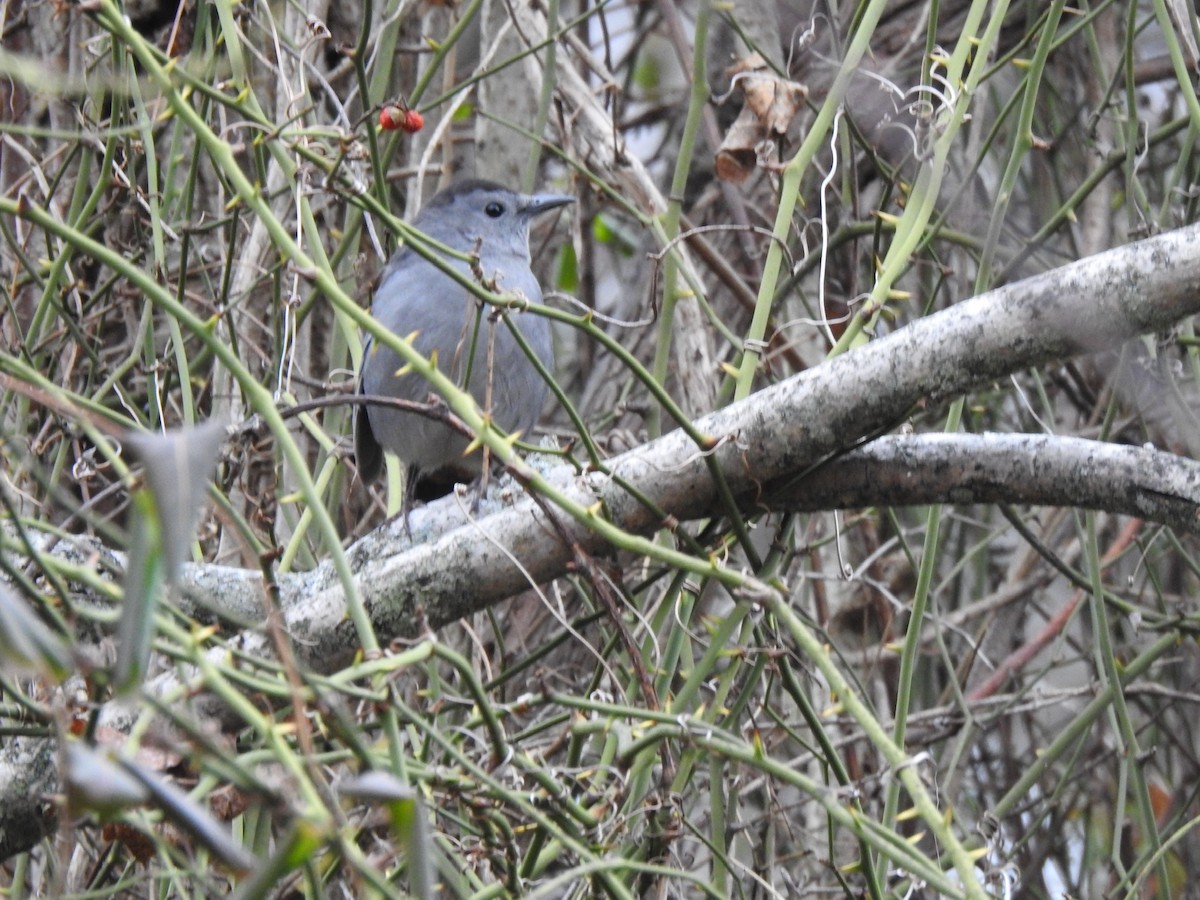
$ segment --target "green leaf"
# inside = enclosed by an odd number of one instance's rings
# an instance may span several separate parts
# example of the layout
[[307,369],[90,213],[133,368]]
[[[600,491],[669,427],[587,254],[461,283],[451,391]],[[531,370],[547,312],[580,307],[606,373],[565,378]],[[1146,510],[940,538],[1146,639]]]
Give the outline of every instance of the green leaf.
[[32,609],[14,592],[0,583],[0,670],[8,675],[21,675],[34,673],[60,681],[66,678],[74,666],[70,644],[38,617]]
[[566,242],[558,254],[557,260],[558,264],[555,281],[557,288],[561,291],[574,294],[577,290],[579,282],[578,273],[578,260],[572,243]]
[[367,802],[377,802],[386,806],[393,828],[406,852],[411,892],[421,900],[433,897],[434,876],[433,847],[429,833],[427,820],[417,791],[405,782],[388,772],[377,770],[371,770],[353,778],[342,781],[337,789],[343,796]]
[[146,672],[155,631],[154,622],[159,593],[164,584],[175,585],[195,532],[226,428],[219,422],[210,421],[200,426],[176,430],[163,435],[132,433],[125,436],[125,444],[143,464],[146,487],[134,493],[131,508],[131,541],[128,551],[124,589],[124,602],[117,633],[119,653],[113,676],[115,690],[119,695],[135,689],[141,682]]

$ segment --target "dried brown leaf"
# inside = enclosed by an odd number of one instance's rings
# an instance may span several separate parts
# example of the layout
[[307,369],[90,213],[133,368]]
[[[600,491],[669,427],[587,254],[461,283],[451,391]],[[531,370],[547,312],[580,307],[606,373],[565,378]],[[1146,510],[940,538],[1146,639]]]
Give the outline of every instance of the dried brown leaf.
[[716,155],[716,173],[723,180],[739,182],[745,179],[759,163],[760,155],[759,149],[764,141],[774,141],[785,135],[807,98],[808,92],[804,85],[784,79],[772,72],[759,54],[753,54],[741,60],[727,71],[746,99],[741,112],[727,133]]

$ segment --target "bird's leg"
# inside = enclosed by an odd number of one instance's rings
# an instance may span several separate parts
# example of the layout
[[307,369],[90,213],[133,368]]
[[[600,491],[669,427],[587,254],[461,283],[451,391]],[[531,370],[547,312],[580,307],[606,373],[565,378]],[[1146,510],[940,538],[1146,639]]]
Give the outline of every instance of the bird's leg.
[[406,535],[411,543],[412,537],[410,515],[416,500],[416,487],[418,479],[418,468],[414,465],[409,465],[405,470],[404,493],[402,504],[401,514],[404,518],[404,524]]
[[490,455],[486,444],[483,448],[483,465],[480,477],[478,483],[478,488],[473,511],[478,512],[488,488],[490,472]]

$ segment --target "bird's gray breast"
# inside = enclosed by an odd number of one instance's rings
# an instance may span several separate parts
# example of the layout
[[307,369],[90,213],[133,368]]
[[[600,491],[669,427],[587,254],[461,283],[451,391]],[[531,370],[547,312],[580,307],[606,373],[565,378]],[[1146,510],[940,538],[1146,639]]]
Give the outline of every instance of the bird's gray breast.
[[[427,358],[436,354],[438,369],[460,387],[467,386],[476,402],[503,430],[528,432],[535,424],[546,397],[546,385],[504,322],[493,319],[493,308],[481,303],[462,285],[409,249],[390,262],[373,302],[373,314],[380,323],[402,338],[416,331],[413,347]],[[381,445],[395,452],[407,464],[429,473],[448,466],[477,473],[480,458],[462,459],[468,440],[445,426],[416,414],[372,405],[369,409],[371,427]],[[395,374],[404,364],[392,350],[375,344],[363,366],[363,388],[366,393],[424,402],[433,389],[429,382],[415,373]],[[485,279],[494,278],[503,293],[518,292],[534,302],[541,301],[541,291],[526,259],[485,259],[480,262]],[[548,320],[529,313],[507,312],[539,359],[549,368],[553,363]],[[472,278],[468,264],[454,261],[456,269]]]

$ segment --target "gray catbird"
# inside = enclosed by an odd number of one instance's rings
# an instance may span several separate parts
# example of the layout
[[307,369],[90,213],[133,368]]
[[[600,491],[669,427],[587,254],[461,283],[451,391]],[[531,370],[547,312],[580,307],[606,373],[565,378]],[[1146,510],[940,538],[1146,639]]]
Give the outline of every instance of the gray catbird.
[[[461,386],[467,387],[481,408],[503,430],[527,432],[535,424],[547,395],[547,387],[504,323],[489,324],[486,307],[480,315],[472,292],[408,247],[400,249],[385,266],[371,311],[378,322],[400,337],[416,332],[414,349],[428,357],[436,353],[438,368]],[[575,201],[572,196],[556,194],[522,195],[485,180],[465,180],[440,191],[422,208],[412,226],[455,251],[478,255],[478,271],[504,293],[520,293],[533,302],[540,302],[543,294],[530,266],[529,227],[534,216]],[[455,482],[470,481],[482,472],[481,454],[464,455],[469,440],[445,425],[419,414],[378,405],[355,407],[355,453],[360,478],[369,483],[381,473],[384,449],[394,452],[407,467],[406,510],[414,498],[426,500],[447,494]],[[367,342],[359,383],[359,393],[424,402],[432,391],[430,384],[415,373],[396,374],[404,363],[391,349]],[[537,315],[519,315],[519,331],[544,365],[553,366],[549,321]],[[446,261],[474,280],[470,263],[447,256]],[[493,363],[489,371],[489,342],[494,340]],[[485,404],[490,387],[490,410]]]

